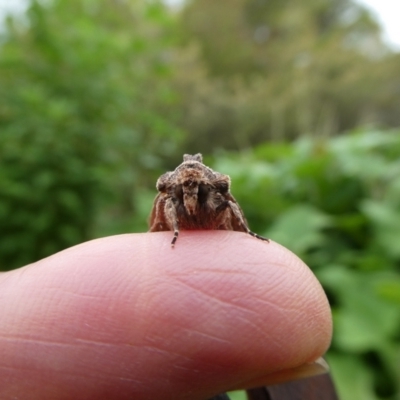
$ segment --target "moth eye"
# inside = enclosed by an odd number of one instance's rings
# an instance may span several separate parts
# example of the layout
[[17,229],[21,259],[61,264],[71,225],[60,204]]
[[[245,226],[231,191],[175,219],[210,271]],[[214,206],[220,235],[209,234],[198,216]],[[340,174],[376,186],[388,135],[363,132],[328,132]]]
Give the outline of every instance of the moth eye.
[[156,186],[157,190],[164,193],[167,187],[167,183],[171,173],[169,172],[168,172],[164,174],[157,180]]
[[161,182],[157,182],[157,183],[156,187],[158,191],[163,192],[165,190],[166,186],[166,184]]
[[182,185],[177,185],[175,188],[175,197],[180,200],[183,201],[183,192]]
[[223,194],[227,192],[229,188],[229,184],[226,182],[218,182],[215,186],[218,191]]
[[210,186],[204,184],[200,184],[198,188],[198,199],[199,203],[203,203],[207,201],[208,195],[211,189]]

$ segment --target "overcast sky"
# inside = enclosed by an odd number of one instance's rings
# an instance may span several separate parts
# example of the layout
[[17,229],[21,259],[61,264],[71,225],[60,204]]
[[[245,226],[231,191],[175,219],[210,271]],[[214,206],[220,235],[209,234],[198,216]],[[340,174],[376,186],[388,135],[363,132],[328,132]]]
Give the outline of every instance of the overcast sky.
[[356,0],[358,3],[363,4],[369,8],[373,11],[376,17],[381,24],[384,30],[384,37],[385,41],[392,45],[398,50],[400,50],[400,25],[399,21],[400,11],[400,0]]
[[[380,22],[383,28],[385,41],[394,47],[395,49],[400,50],[400,24],[399,20],[400,14],[400,0],[354,0],[369,7],[374,13],[376,17]],[[7,10],[18,10],[23,9],[23,5],[26,0],[0,0],[0,19]],[[182,2],[182,0],[164,0],[173,4],[178,4]]]

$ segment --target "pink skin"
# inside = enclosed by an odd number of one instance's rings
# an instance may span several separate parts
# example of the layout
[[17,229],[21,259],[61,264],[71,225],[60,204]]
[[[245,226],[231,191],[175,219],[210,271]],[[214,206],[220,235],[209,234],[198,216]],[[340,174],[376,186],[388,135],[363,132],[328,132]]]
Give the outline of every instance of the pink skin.
[[332,327],[329,306],[322,288],[310,270],[296,256],[276,243],[263,242],[243,233],[226,231],[182,231],[174,250],[170,245],[172,232],[165,232],[116,236],[87,242],[20,269],[0,275],[0,399],[58,400],[71,399],[116,400],[181,399],[202,400],[222,391],[273,381],[274,375],[314,360],[323,354],[330,344]]

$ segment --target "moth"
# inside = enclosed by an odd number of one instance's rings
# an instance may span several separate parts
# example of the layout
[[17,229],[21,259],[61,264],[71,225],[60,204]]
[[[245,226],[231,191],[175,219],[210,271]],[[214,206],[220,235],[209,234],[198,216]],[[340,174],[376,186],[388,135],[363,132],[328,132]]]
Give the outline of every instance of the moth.
[[173,171],[165,173],[157,180],[156,187],[159,192],[155,199],[150,217],[150,232],[167,231],[173,231],[174,233],[171,244],[172,248],[177,241],[180,230],[229,230],[245,232],[261,240],[270,241],[269,240],[251,231],[246,220],[242,210],[230,192],[230,177],[215,171],[203,164],[202,155],[199,153],[194,155],[184,154],[182,163]]

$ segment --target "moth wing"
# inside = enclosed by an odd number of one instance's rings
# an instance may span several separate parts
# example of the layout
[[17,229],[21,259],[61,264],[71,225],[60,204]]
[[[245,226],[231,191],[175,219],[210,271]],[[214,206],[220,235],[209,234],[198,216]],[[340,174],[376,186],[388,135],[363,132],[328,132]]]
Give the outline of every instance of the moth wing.
[[248,232],[249,228],[248,223],[244,215],[243,211],[238,203],[231,193],[227,193],[225,196],[227,201],[228,200],[236,204],[241,216],[241,220],[238,219],[231,208],[229,208],[231,216],[230,220],[232,228],[233,231]]
[[159,193],[156,197],[154,201],[150,217],[149,223],[150,227],[149,231],[151,232],[166,231],[170,230],[165,223],[165,213],[164,209],[165,203],[165,193]]

